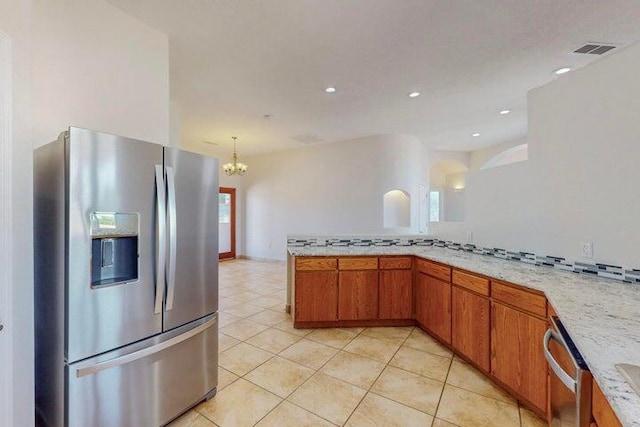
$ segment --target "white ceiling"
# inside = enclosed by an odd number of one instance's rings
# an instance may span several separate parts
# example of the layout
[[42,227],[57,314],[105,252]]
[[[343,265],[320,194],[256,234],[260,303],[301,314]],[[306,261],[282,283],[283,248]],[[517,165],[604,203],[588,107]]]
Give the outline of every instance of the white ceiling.
[[[183,144],[203,152],[203,139],[219,143],[219,147],[231,151],[231,135],[237,135],[240,156],[304,146],[291,137],[300,136],[334,142],[376,134],[409,134],[418,137],[434,149],[471,150],[526,136],[526,91],[557,78],[552,71],[563,66],[581,67],[595,59],[590,56],[569,53],[589,41],[629,44],[640,39],[640,2],[636,0],[199,0],[111,0],[107,1],[170,36],[171,98],[180,105]],[[325,86],[336,86],[337,93],[324,93]],[[422,95],[411,100],[406,94],[418,90]],[[506,107],[513,111],[508,115],[497,114]]]

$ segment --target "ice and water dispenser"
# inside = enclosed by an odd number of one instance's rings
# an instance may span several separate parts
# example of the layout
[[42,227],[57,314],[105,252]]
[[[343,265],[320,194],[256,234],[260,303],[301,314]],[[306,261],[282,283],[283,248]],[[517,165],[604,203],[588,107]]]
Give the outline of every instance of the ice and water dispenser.
[[91,214],[91,237],[92,241],[91,274],[91,287],[101,287],[130,282],[137,280],[139,264],[138,259],[139,215],[135,213],[95,212]]

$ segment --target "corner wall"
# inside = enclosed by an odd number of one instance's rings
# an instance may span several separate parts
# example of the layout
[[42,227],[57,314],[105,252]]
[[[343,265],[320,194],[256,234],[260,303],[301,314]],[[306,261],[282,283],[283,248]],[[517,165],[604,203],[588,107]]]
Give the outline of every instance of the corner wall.
[[[529,126],[529,161],[471,173],[467,181],[468,225],[478,244],[532,251],[566,257],[570,259],[608,263],[637,268],[640,264],[637,255],[637,243],[640,239],[640,201],[636,187],[640,179],[640,143],[640,121],[638,117],[640,105],[640,44],[636,43],[584,68],[568,74],[543,87],[531,91],[528,96]],[[593,241],[594,259],[581,257],[581,242]]]
[[[427,154],[422,144],[415,137],[395,135],[380,135],[337,143],[323,144],[292,150],[266,154],[245,158],[250,170],[244,178],[245,201],[245,254],[252,257],[284,260],[286,256],[286,235],[291,234],[311,235],[409,233],[418,233],[418,210],[419,184],[428,184]],[[383,194],[394,189],[403,189],[411,195],[411,227],[388,229],[383,228]]]

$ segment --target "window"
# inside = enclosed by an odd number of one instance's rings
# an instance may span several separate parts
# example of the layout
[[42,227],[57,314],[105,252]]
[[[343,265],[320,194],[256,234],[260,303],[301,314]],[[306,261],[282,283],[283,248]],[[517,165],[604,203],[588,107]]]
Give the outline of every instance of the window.
[[440,218],[440,191],[430,191],[429,196],[429,222],[439,222]]
[[219,223],[230,223],[231,209],[231,195],[229,194],[219,193]]

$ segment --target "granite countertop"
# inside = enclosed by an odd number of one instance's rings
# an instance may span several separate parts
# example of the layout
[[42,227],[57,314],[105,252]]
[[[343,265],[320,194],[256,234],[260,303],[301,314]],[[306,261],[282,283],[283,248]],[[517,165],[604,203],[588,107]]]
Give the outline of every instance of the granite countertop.
[[549,268],[446,248],[410,246],[372,247],[305,247],[288,247],[289,253],[294,256],[349,256],[372,255],[414,255],[544,292],[558,314],[577,347],[586,361],[595,379],[624,426],[640,427],[640,398],[615,368],[615,364],[624,363],[640,365],[640,285]]

